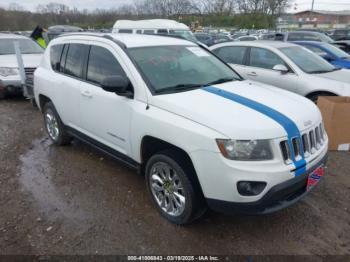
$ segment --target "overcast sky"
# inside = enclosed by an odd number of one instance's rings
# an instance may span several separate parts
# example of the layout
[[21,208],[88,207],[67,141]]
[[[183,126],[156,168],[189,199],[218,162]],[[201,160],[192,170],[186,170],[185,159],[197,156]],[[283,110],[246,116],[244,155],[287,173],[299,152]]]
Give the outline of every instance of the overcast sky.
[[[57,2],[65,4],[71,7],[76,7],[80,9],[86,8],[92,10],[90,9],[100,8],[107,9],[112,8],[124,3],[132,3],[132,0],[0,0],[0,6],[7,7],[11,3],[16,2],[18,3],[28,10],[34,11],[36,6],[39,4],[46,4],[50,2]],[[350,0],[315,0],[315,9],[324,10],[350,10]],[[312,8],[311,7],[312,0],[291,0],[298,5],[293,4],[290,11],[296,12],[297,11],[301,11]]]

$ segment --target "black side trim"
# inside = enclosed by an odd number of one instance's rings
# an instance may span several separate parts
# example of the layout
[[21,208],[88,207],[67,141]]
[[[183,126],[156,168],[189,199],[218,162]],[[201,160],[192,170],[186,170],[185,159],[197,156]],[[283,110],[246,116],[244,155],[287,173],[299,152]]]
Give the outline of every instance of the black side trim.
[[78,131],[77,130],[67,126],[65,126],[65,128],[69,134],[80,140],[85,143],[97,149],[115,159],[123,163],[127,166],[140,172],[141,168],[141,165],[137,162],[131,158],[107,146],[101,143]]
[[328,154],[324,158],[311,168],[304,174],[277,185],[275,187],[271,188],[269,192],[267,192],[263,198],[255,202],[244,203],[230,202],[220,200],[212,199],[207,199],[207,202],[210,208],[216,211],[234,214],[238,213],[251,214],[266,214],[273,213],[288,207],[294,204],[300,200],[308,194],[307,189],[307,181],[308,175],[321,165],[326,163],[328,158]]

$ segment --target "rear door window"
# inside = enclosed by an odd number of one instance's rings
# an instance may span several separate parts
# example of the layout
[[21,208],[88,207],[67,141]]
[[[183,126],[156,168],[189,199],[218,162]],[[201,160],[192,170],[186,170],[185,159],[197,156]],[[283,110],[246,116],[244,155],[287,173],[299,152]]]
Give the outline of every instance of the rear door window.
[[238,47],[226,46],[228,47],[224,47],[214,50],[214,53],[224,61],[227,63],[242,65],[244,64],[244,59],[247,49],[247,47],[236,46]]
[[126,75],[120,64],[115,57],[110,51],[103,47],[97,46],[91,46],[88,63],[87,74],[87,81],[91,82],[95,84],[100,85],[105,78],[107,77],[119,75],[122,76],[126,76]]
[[82,74],[84,62],[86,56],[86,52],[88,48],[88,46],[83,44],[70,44],[69,46],[67,55],[65,65],[64,73],[70,76],[76,77],[78,78],[82,78]]

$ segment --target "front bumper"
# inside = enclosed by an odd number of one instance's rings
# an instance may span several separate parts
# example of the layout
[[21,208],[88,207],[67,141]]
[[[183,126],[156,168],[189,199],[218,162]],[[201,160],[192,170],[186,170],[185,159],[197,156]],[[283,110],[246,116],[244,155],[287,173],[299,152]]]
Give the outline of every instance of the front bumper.
[[304,174],[277,185],[273,187],[259,200],[254,202],[242,203],[238,203],[219,200],[213,199],[207,199],[208,206],[213,210],[225,213],[234,213],[257,214],[267,214],[275,212],[288,207],[301,200],[304,196],[308,194],[307,187],[307,180],[309,175],[319,167],[326,164],[329,155],[325,155],[323,159],[316,164],[311,168]]
[[10,78],[12,79],[0,79],[0,91],[2,91],[8,93],[22,93],[23,91],[23,86],[20,79]]

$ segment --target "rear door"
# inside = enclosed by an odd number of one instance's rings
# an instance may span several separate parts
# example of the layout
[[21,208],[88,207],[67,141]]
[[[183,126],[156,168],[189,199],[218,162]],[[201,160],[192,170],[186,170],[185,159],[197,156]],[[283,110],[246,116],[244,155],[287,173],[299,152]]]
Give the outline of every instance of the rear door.
[[83,67],[86,57],[88,49],[87,42],[81,42],[65,44],[61,55],[60,64],[54,65],[54,69],[57,73],[55,76],[55,83],[57,92],[55,98],[58,100],[54,101],[56,108],[64,123],[74,128],[79,128],[80,124],[79,109],[80,87],[83,71]]
[[[298,77],[292,70],[288,65],[280,56],[268,49],[255,47],[251,47],[248,53],[249,53],[247,61],[247,69],[244,75],[247,79],[255,80],[255,81],[279,87],[292,92],[297,92],[299,88]],[[291,70],[287,73],[282,73],[278,71],[272,69],[277,65],[283,65]]]

